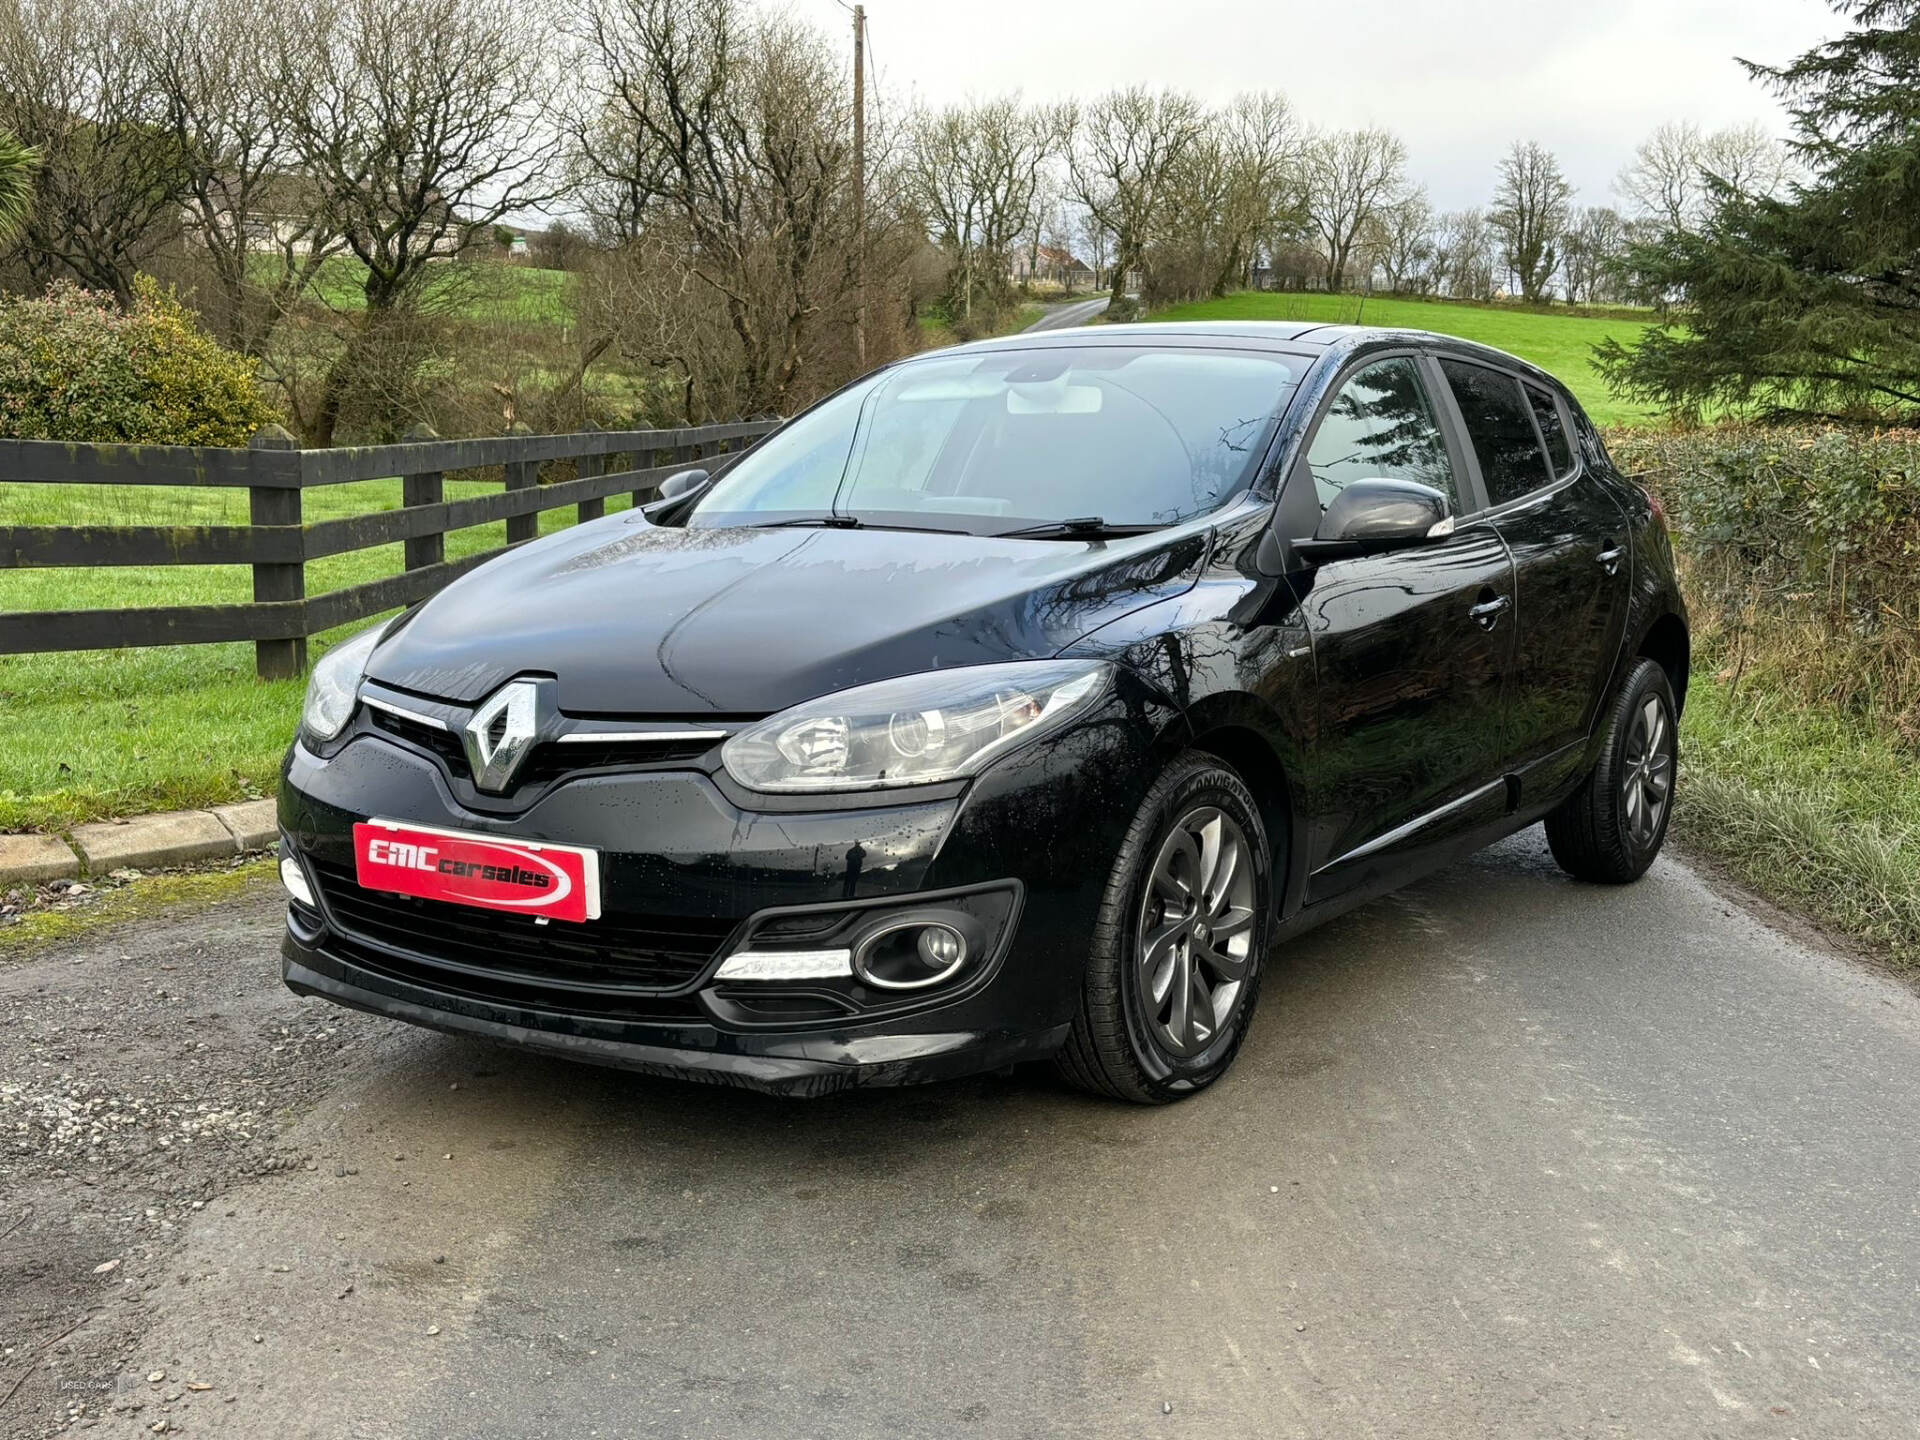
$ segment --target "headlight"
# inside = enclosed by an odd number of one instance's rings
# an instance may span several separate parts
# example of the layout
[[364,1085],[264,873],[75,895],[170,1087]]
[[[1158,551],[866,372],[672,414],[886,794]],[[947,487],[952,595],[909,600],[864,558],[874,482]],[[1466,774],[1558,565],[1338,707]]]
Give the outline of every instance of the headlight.
[[352,715],[367,661],[389,627],[383,623],[333,648],[313,667],[305,700],[302,721],[303,730],[314,740],[325,742],[339,735]]
[[1090,706],[1105,689],[1110,667],[1102,661],[1072,660],[1012,663],[929,672],[848,690],[791,708],[735,735],[723,748],[724,767],[739,784],[756,791],[781,793],[860,790],[941,782],[973,774],[1013,745],[1049,732]]

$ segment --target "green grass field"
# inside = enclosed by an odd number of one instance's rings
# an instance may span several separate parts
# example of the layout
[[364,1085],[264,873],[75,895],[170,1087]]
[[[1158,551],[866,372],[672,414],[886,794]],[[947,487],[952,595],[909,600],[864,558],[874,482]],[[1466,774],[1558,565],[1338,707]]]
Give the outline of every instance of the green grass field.
[[1243,292],[1220,299],[1175,307],[1154,313],[1150,320],[1279,320],[1378,325],[1434,331],[1493,346],[1530,361],[1560,378],[1575,394],[1597,424],[1634,426],[1658,423],[1657,415],[1614,399],[1590,361],[1592,346],[1611,337],[1631,345],[1644,327],[1636,320],[1418,300],[1315,293]]
[[[549,325],[567,327],[574,323],[573,278],[568,272],[503,262],[450,265],[437,273],[426,289],[429,304],[440,298],[471,320]],[[362,285],[365,270],[358,258],[337,254],[323,261],[314,280],[314,291],[325,305],[343,313],[364,308]],[[277,260],[262,256],[257,263],[267,276],[280,273]]]
[[[65,828],[88,819],[218,803],[272,793],[280,758],[296,724],[305,681],[262,682],[255,677],[251,644],[223,644],[0,658],[0,831]],[[162,567],[0,571],[0,609],[12,611],[241,602],[251,599],[251,571],[241,566]],[[0,524],[143,523],[246,523],[245,492],[167,488],[0,485]],[[403,569],[403,546],[396,544],[312,562],[306,569],[309,595],[395,574]],[[305,495],[308,521],[396,509],[402,501],[396,478],[316,489]],[[450,532],[445,547],[450,560],[504,545],[504,521]],[[499,490],[498,483],[448,481],[448,500]],[[318,637],[309,647],[313,659],[362,625]],[[572,523],[570,508],[540,515],[543,534]],[[608,500],[609,514],[627,507],[626,496]]]

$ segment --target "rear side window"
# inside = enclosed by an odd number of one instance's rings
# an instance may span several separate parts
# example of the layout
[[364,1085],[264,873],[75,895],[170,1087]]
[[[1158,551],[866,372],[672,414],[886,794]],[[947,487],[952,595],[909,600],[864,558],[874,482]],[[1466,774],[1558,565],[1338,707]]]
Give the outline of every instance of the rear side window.
[[1563,476],[1569,473],[1573,466],[1572,452],[1557,403],[1551,394],[1537,386],[1523,382],[1524,388],[1545,442],[1552,471],[1555,476]]
[[1344,382],[1322,418],[1307,458],[1322,511],[1352,481],[1364,478],[1396,478],[1417,481],[1443,493],[1457,512],[1459,499],[1444,439],[1414,361],[1397,357],[1367,365]]
[[1490,502],[1496,506],[1521,497],[1547,483],[1550,478],[1539,435],[1517,378],[1475,364],[1444,358],[1440,362],[1458,405],[1486,483]]

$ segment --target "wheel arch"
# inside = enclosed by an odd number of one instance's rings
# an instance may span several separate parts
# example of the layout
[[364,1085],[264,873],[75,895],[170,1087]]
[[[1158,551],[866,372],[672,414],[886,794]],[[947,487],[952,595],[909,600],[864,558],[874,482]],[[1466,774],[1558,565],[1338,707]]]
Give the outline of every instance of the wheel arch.
[[1684,712],[1690,669],[1690,636],[1686,622],[1678,613],[1668,610],[1657,618],[1648,628],[1636,649],[1636,655],[1655,661],[1665,672],[1673,692],[1677,712]]
[[[1289,767],[1276,741],[1235,705],[1220,703],[1190,714],[1191,736],[1186,749],[1214,755],[1235,771],[1247,786],[1258,805],[1275,863],[1276,916],[1284,917],[1295,910],[1303,884],[1304,843],[1298,829],[1301,812]],[[1230,697],[1216,697],[1224,703]]]

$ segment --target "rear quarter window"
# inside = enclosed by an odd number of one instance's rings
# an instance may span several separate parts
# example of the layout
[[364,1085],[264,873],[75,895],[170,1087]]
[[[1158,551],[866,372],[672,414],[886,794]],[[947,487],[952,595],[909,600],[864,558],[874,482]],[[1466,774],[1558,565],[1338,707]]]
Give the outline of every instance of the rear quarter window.
[[1555,397],[1539,386],[1523,382],[1525,391],[1546,445],[1547,454],[1554,476],[1564,476],[1571,472],[1573,465],[1572,451]]

